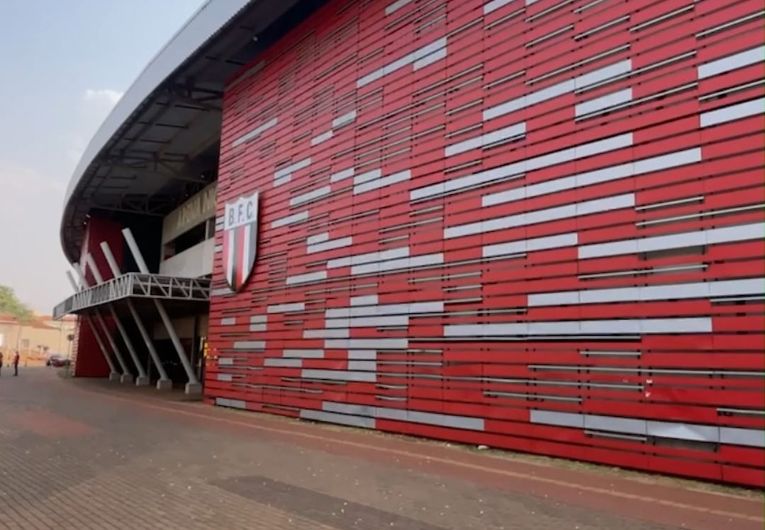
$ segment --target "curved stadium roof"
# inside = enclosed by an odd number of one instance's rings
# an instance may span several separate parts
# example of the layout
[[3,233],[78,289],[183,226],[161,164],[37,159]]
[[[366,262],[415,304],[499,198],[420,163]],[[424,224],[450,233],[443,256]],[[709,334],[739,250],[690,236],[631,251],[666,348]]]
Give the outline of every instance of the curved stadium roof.
[[89,143],[74,172],[66,193],[60,231],[63,250],[69,262],[77,262],[88,216],[94,212],[110,215],[144,215],[163,216],[184,198],[216,179],[223,88],[226,80],[321,4],[321,0],[208,0],[146,66],[105,120]]

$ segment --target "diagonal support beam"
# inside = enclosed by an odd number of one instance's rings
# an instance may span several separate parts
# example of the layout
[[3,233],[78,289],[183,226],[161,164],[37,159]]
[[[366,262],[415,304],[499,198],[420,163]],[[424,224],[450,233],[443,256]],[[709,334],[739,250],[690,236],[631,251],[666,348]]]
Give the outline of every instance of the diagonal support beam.
[[[120,382],[132,382],[132,375],[125,362],[123,357],[118,348],[107,326],[99,309],[95,309],[94,312],[95,318],[108,342],[114,356],[117,360],[122,371],[120,378]],[[82,266],[78,265],[75,269],[79,276],[81,285],[85,288],[89,287],[89,285],[82,270]],[[114,379],[110,374],[110,380]]]
[[[97,331],[92,319],[89,316],[83,315],[81,317],[88,325],[92,333],[95,338],[100,350],[110,369],[109,380],[111,381],[115,381],[119,379],[119,374],[114,363]],[[79,292],[82,288],[76,281],[72,274],[68,269],[66,272],[67,277],[75,292]]]
[[[163,305],[159,300],[153,299],[156,308],[170,337],[186,373],[188,380],[185,389],[185,393],[191,395],[197,395],[201,394],[202,387],[193,370],[187,354]],[[126,242],[141,273],[148,274],[149,271],[142,254],[133,236],[132,231],[128,228],[124,228],[122,232]]]
[[[108,308],[126,347],[138,371],[138,376],[135,381],[136,386],[145,386],[149,384],[149,379],[138,357],[132,342],[121,320],[115,310],[113,304],[109,304]],[[92,271],[97,283],[99,284],[103,283],[103,279],[91,254],[87,253],[85,258]]]
[[[141,318],[136,310],[132,300],[128,297],[127,304],[130,312],[135,322],[141,336],[160,376],[155,387],[159,390],[167,390],[172,389],[172,382],[169,378],[162,364],[158,354]],[[107,242],[103,241],[100,245],[113,276],[117,277],[121,275],[121,271]]]

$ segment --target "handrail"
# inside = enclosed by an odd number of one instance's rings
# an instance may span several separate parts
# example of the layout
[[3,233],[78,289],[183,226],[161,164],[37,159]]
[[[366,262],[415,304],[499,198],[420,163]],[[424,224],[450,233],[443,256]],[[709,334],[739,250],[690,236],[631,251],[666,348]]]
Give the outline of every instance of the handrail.
[[182,278],[155,274],[133,273],[127,273],[76,293],[55,306],[53,310],[53,319],[60,319],[65,315],[127,298],[146,298],[172,300],[209,301],[210,287],[210,280],[206,278]]

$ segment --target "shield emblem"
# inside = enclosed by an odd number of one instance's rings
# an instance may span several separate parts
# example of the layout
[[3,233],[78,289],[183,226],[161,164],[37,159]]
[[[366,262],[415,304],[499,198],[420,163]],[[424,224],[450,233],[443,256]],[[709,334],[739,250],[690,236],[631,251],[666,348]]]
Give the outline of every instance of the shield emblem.
[[225,277],[228,285],[233,291],[238,292],[247,282],[254,267],[257,254],[258,230],[258,211],[259,193],[256,192],[248,196],[243,196],[231,203],[226,203],[223,236],[223,265]]

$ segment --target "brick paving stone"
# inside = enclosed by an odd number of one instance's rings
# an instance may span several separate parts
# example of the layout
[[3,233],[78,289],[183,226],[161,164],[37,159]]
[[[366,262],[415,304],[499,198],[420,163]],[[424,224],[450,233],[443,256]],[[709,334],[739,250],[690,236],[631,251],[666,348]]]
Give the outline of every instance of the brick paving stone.
[[[447,471],[442,461],[411,457],[400,451],[379,451],[388,441],[373,432],[362,438],[356,432],[280,420],[257,420],[259,425],[277,425],[271,431],[246,429],[238,425],[258,417],[179,401],[177,395],[162,399],[145,390],[59,378],[52,369],[26,369],[18,379],[0,379],[0,529],[25,528],[128,529],[305,529],[374,530],[385,528],[420,530],[495,529],[668,530],[648,517],[637,517],[614,510],[598,509],[539,489],[520,491],[505,488],[511,480],[487,480],[479,473],[459,475]],[[749,520],[715,525],[719,528],[746,528]],[[492,466],[492,458],[483,458],[484,466]],[[273,434],[282,429],[292,435]],[[433,443],[432,454],[441,454]]]

